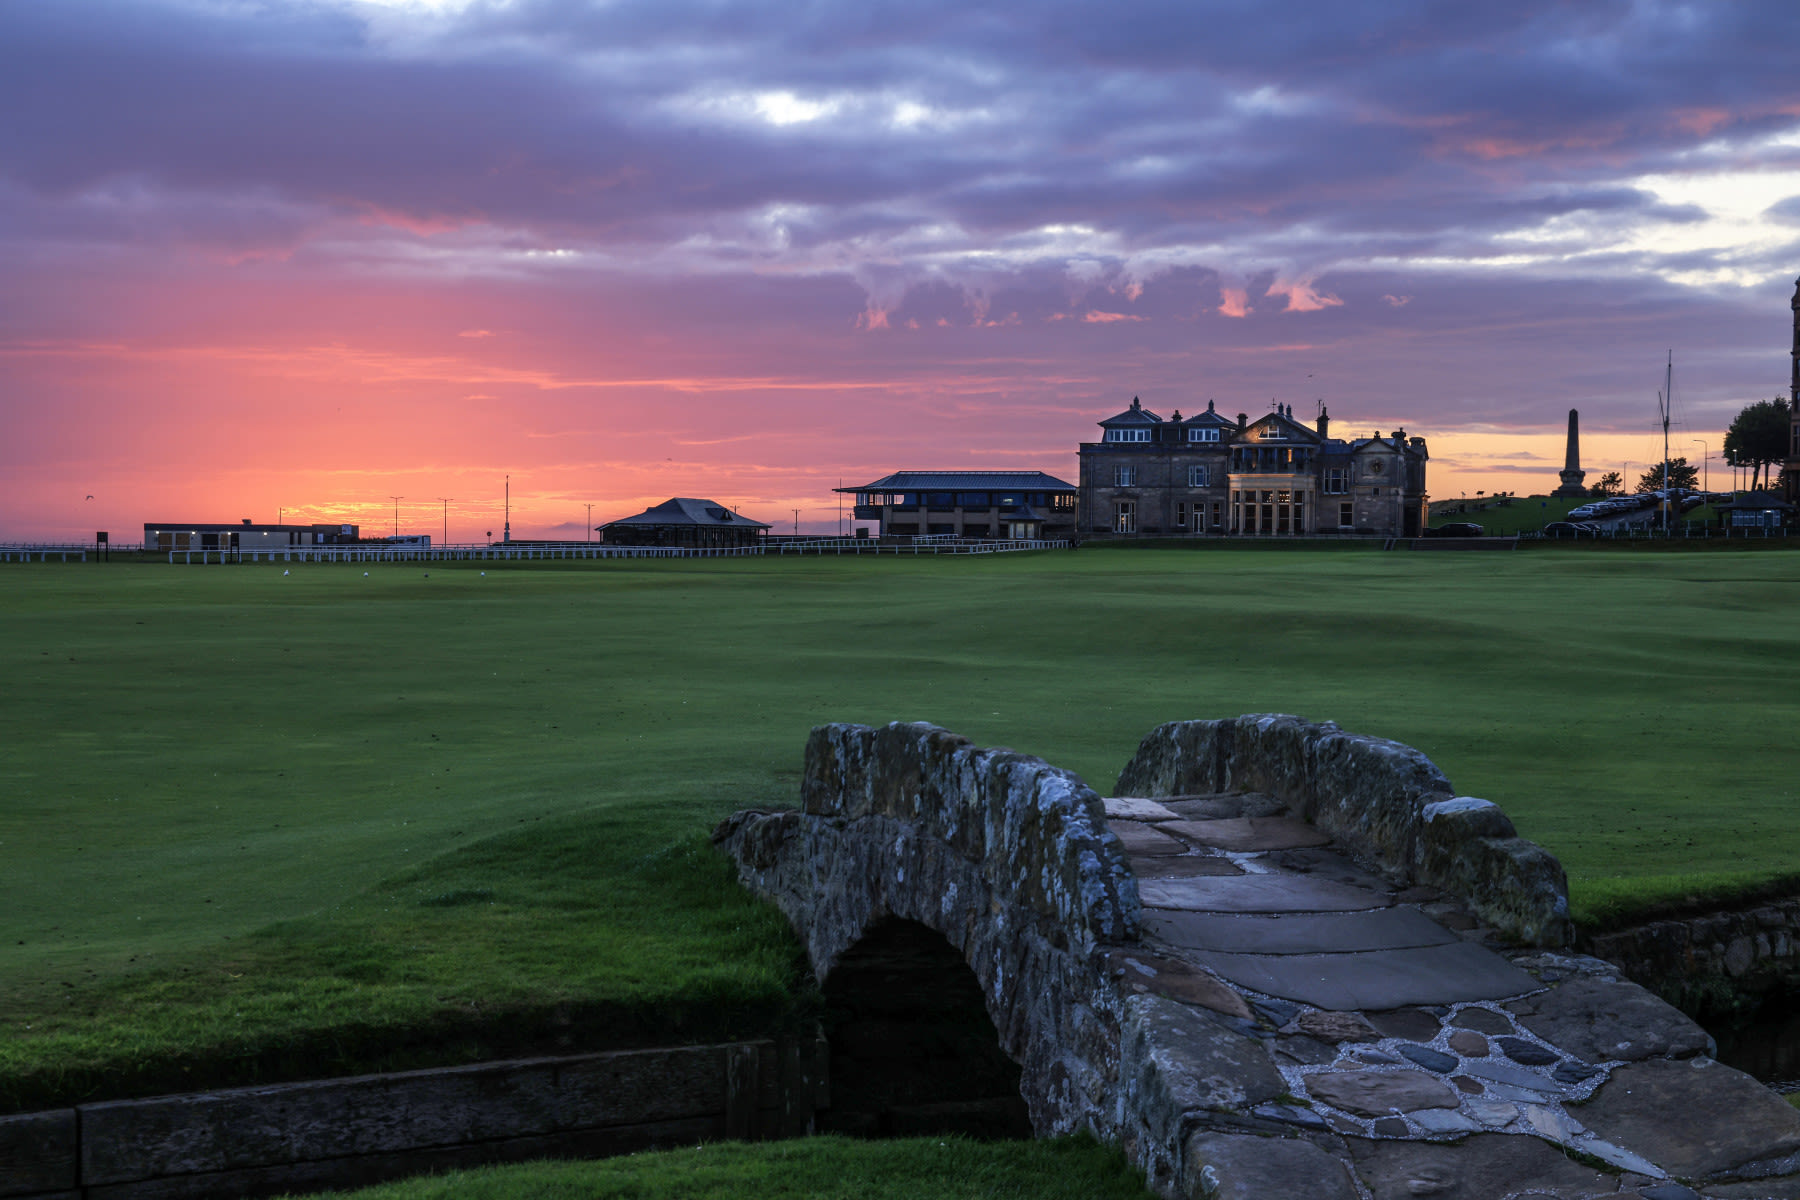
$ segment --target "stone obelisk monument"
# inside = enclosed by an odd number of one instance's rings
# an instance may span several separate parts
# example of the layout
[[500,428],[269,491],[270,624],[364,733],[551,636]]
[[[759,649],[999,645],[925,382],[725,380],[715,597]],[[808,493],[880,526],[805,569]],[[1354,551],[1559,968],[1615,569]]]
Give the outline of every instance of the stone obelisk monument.
[[1557,497],[1578,497],[1587,495],[1583,482],[1585,475],[1579,464],[1578,411],[1573,409],[1569,410],[1565,465],[1559,474],[1561,483],[1550,495]]

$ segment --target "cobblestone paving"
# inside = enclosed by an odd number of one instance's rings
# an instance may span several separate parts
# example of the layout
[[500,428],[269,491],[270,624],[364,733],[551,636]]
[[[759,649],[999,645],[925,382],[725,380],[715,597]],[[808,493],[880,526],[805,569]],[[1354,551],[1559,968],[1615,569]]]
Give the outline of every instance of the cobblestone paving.
[[1266,1048],[1286,1091],[1252,1107],[1240,1130],[1218,1121],[1191,1136],[1184,1186],[1190,1195],[1229,1200],[1322,1196],[1373,1200],[1640,1197],[1646,1200],[1800,1198],[1800,1113],[1750,1078],[1709,1058],[1711,1039],[1684,1015],[1620,976],[1615,966],[1589,956],[1507,949],[1454,898],[1427,888],[1397,886],[1331,847],[1329,839],[1266,795],[1244,794],[1105,801],[1108,823],[1129,853],[1144,908],[1140,946],[1111,952],[1114,979],[1128,991],[1166,996]]

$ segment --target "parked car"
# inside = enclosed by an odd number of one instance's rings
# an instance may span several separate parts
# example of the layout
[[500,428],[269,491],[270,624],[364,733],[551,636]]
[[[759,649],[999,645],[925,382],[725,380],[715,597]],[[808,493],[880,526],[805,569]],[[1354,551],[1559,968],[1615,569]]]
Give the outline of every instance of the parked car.
[[1484,531],[1481,525],[1470,522],[1454,522],[1425,530],[1423,537],[1477,537],[1482,536]]
[[1598,515],[1600,510],[1598,502],[1583,505],[1570,509],[1567,515],[1569,520],[1574,521],[1583,519]]
[[1556,537],[1566,537],[1593,536],[1597,531],[1596,527],[1586,523],[1566,521],[1554,521],[1545,525],[1542,531],[1545,536]]

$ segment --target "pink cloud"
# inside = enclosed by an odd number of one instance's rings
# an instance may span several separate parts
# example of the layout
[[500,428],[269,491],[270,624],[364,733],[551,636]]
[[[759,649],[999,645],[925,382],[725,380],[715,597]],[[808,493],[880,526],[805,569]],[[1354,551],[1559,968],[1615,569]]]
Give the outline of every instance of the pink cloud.
[[1318,292],[1310,279],[1289,280],[1277,276],[1265,293],[1266,297],[1285,296],[1286,304],[1283,312],[1310,312],[1343,305],[1343,301],[1335,296]]
[[1086,323],[1095,323],[1100,324],[1120,322],[1139,322],[1148,319],[1142,316],[1096,310],[1090,310],[1081,319]]
[[1252,309],[1248,302],[1247,288],[1221,287],[1221,302],[1219,310],[1221,314],[1229,317],[1240,318],[1246,317]]

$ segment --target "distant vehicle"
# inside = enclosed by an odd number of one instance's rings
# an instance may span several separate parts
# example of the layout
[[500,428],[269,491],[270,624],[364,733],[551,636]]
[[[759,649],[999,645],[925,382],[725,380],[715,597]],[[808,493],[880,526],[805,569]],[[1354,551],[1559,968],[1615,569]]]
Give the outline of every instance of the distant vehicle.
[[1590,503],[1573,508],[1566,514],[1571,521],[1596,516],[1600,511],[1600,503]]
[[1470,522],[1454,522],[1425,530],[1424,537],[1477,537],[1482,536],[1484,531],[1481,525]]
[[1544,535],[1554,537],[1566,537],[1593,536],[1597,531],[1595,527],[1585,523],[1565,521],[1554,521],[1545,525],[1542,531]]

